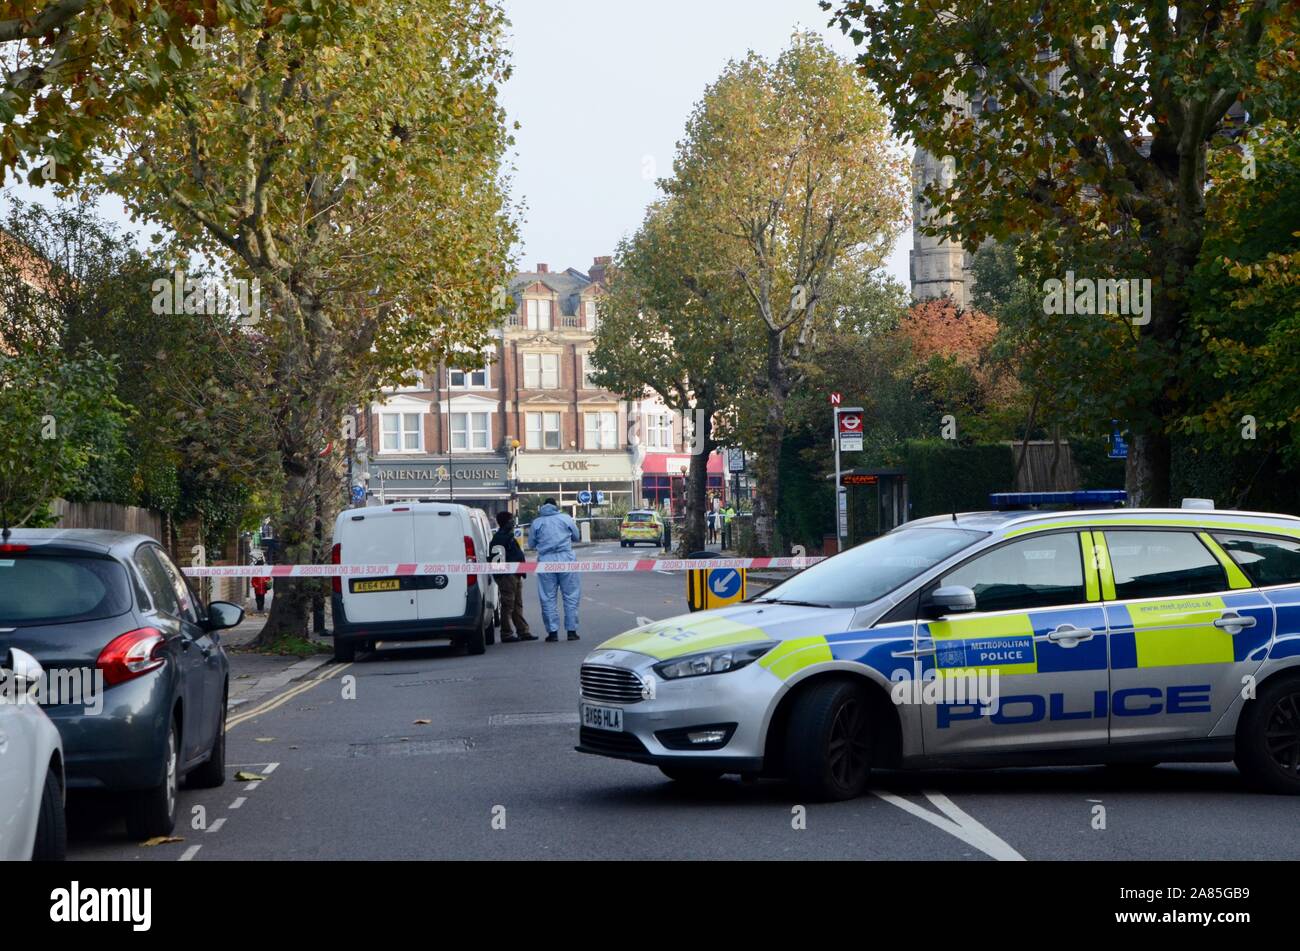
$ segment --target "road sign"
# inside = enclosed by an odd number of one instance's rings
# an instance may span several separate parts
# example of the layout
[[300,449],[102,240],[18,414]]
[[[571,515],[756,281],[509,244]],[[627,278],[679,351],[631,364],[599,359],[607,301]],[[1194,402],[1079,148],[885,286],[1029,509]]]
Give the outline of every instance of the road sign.
[[595,494],[596,498],[596,504],[600,505],[604,503],[606,499],[604,491],[597,490]]
[[1126,441],[1123,436],[1118,427],[1118,422],[1116,419],[1113,423],[1114,428],[1111,438],[1111,442],[1108,454],[1109,458],[1114,459],[1127,459],[1128,453],[1128,447]]
[[692,569],[687,572],[687,592],[688,606],[691,611],[704,610],[722,607],[742,601],[747,595],[746,569],[741,568],[721,568],[717,569]]
[[727,450],[728,454],[728,471],[731,473],[743,473],[745,468],[744,449],[736,448],[731,448]]
[[359,503],[365,500],[366,494],[365,486],[358,484],[351,486],[351,498],[354,503]]
[[584,490],[578,493],[578,500],[580,504],[590,504],[592,500],[592,495],[590,491]]
[[842,394],[838,392],[832,392],[830,395],[830,404],[833,406],[837,406],[841,405],[842,399]]
[[839,448],[841,452],[861,451],[863,446],[863,417],[861,408],[840,409],[838,413],[838,428]]

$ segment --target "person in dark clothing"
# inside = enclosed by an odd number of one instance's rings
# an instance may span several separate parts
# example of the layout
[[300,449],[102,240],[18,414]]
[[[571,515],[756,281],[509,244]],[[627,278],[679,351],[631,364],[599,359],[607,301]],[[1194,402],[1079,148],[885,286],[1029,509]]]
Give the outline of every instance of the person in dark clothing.
[[[522,587],[525,576],[521,574],[500,574],[495,577],[500,588],[502,643],[537,640],[530,630],[522,610]],[[497,513],[498,530],[492,537],[489,547],[489,555],[495,558],[503,557],[506,562],[517,563],[525,561],[524,553],[514,534],[515,519],[513,513],[502,511]],[[498,547],[504,552],[503,556],[495,555]]]

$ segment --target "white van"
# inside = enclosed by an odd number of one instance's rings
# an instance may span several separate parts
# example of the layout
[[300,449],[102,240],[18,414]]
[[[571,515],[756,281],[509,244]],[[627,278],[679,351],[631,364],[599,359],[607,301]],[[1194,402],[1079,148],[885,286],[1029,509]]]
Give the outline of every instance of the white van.
[[[499,597],[494,577],[488,573],[438,575],[395,574],[368,578],[334,578],[332,600],[335,659],[350,661],[357,650],[442,645],[450,641],[462,644],[470,654],[482,654],[487,644],[495,642]],[[336,519],[331,559],[334,564],[407,564],[487,561],[489,536],[484,534],[486,515],[463,504],[432,501],[413,501],[342,511]]]

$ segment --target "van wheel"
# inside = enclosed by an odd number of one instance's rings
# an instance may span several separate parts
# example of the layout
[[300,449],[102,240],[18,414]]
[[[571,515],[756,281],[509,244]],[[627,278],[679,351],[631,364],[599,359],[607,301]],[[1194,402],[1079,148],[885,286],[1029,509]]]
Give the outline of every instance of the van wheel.
[[1269,684],[1243,712],[1237,735],[1235,762],[1242,773],[1255,787],[1267,792],[1296,795],[1300,794],[1300,678],[1290,678]]
[[66,819],[62,791],[54,769],[51,765],[46,772],[32,857],[33,861],[63,861],[66,856]]
[[209,758],[189,773],[186,778],[186,785],[191,788],[216,788],[224,785],[226,778],[225,769],[227,698],[224,691],[217,734]]
[[854,798],[865,792],[871,769],[871,728],[868,701],[863,687],[847,681],[832,681],[813,686],[796,699],[787,730],[786,745],[786,766],[788,776],[804,794],[816,800],[836,801]]
[[352,662],[355,657],[355,644],[351,642],[343,640],[336,635],[334,639],[333,652],[335,662]]
[[474,632],[466,637],[465,644],[466,653],[470,655],[481,655],[485,653],[486,649],[486,638],[484,626],[480,625]]
[[174,718],[169,729],[165,751],[163,782],[159,786],[131,794],[126,820],[128,834],[133,838],[142,840],[170,834],[174,831],[179,781],[179,732]]

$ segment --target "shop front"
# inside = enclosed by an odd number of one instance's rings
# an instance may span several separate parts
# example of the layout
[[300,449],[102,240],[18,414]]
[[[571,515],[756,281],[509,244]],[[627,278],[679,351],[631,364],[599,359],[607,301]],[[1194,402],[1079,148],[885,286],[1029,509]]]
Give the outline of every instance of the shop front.
[[426,499],[457,502],[478,507],[491,514],[510,507],[509,463],[505,456],[492,454],[470,457],[450,456],[371,460],[369,475],[368,498],[370,504],[382,504],[405,500]]
[[579,503],[579,493],[588,492],[593,501],[603,497],[603,504],[630,508],[635,504],[634,491],[636,484],[635,471],[632,458],[626,452],[596,453],[555,453],[519,452],[516,464],[519,511],[526,513],[533,511],[547,498],[554,498],[561,509],[575,515],[586,514],[586,506]]
[[[660,453],[647,453],[642,463],[641,485],[643,505],[680,514],[684,509],[686,502],[686,481],[691,459],[690,455]],[[725,500],[725,485],[724,462],[722,453],[712,453],[708,460],[708,496]]]

